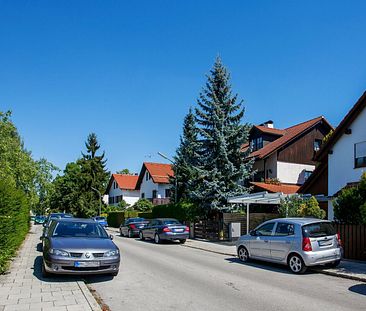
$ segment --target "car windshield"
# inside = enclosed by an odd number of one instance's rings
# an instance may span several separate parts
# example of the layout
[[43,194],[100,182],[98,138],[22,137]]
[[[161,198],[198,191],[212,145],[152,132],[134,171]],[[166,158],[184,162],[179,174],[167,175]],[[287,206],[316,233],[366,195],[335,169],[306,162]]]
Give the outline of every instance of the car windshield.
[[106,232],[98,223],[74,222],[61,222],[63,221],[57,223],[53,232],[52,237],[73,237],[94,238],[108,238],[108,234]]
[[331,236],[336,234],[334,229],[332,225],[330,223],[326,222],[320,222],[318,223],[314,223],[302,226],[303,236],[306,237],[311,237],[315,238],[318,237]]
[[178,224],[179,226],[180,222],[178,220],[172,219],[167,219],[169,220],[164,220],[163,223],[164,225],[173,224]]

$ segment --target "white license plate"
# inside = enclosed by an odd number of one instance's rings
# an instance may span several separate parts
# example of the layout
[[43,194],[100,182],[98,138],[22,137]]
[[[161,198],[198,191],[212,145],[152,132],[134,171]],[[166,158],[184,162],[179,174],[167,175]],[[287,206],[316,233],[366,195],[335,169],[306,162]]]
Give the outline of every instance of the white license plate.
[[183,229],[175,229],[175,232],[183,232],[185,230]]
[[320,247],[321,246],[328,246],[332,244],[332,241],[331,240],[328,240],[324,241],[318,241]]
[[77,267],[98,267],[100,266],[100,262],[96,261],[88,261],[78,262],[78,261],[74,263],[74,266]]

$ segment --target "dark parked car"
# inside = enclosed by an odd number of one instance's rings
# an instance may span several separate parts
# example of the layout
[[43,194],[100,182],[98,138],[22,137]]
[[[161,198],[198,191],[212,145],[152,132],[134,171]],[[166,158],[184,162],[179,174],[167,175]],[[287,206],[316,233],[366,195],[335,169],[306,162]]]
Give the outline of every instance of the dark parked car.
[[34,224],[43,224],[46,220],[46,216],[41,215],[37,215],[36,217],[35,215]]
[[65,213],[52,213],[48,215],[48,216],[45,220],[43,224],[43,232],[41,240],[46,234],[47,228],[50,226],[53,220],[64,218],[73,218],[73,215]]
[[120,260],[120,255],[118,247],[113,243],[112,238],[99,223],[89,219],[67,218],[62,218],[52,221],[43,242],[43,261],[42,270],[44,277],[50,273],[55,274],[110,274],[114,276],[118,275]]
[[182,224],[176,219],[164,218],[157,218],[159,219],[154,219],[146,226],[139,231],[139,236],[142,241],[146,238],[154,239],[155,243],[159,243],[163,240],[179,240],[179,242],[183,244],[189,236],[189,227]]
[[147,221],[143,218],[128,218],[121,224],[119,229],[120,231],[120,235],[123,236],[127,236],[131,238],[135,236],[138,236],[139,234],[140,229],[144,228],[149,222],[150,221]]
[[108,224],[106,218],[101,216],[95,216],[97,217],[93,217],[92,219],[100,224],[105,227],[108,227]]

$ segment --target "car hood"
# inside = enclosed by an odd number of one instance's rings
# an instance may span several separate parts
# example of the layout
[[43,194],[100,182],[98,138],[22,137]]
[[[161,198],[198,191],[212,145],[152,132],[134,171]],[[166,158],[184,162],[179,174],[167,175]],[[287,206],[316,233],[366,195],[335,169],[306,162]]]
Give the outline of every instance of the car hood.
[[70,237],[66,238],[60,237],[54,237],[50,239],[51,241],[51,247],[53,248],[67,250],[78,250],[82,249],[105,250],[116,249],[117,247],[112,240],[105,238],[84,238]]

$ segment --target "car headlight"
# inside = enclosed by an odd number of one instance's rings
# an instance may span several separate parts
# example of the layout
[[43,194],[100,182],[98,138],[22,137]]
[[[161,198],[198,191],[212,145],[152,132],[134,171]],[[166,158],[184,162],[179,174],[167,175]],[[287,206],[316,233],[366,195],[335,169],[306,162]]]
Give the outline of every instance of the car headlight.
[[53,255],[58,256],[69,257],[69,253],[65,251],[58,249],[51,249],[53,248],[49,249],[49,253]]
[[119,250],[117,249],[113,250],[111,250],[105,253],[104,254],[105,257],[117,256],[119,254]]

